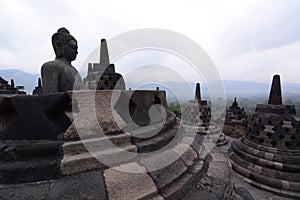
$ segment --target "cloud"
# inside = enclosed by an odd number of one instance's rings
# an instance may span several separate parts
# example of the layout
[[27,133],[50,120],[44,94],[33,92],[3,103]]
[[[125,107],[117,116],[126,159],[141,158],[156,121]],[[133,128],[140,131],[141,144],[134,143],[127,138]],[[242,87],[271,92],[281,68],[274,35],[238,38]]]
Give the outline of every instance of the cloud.
[[[69,0],[63,1],[56,0],[42,1],[18,1],[2,0],[0,4],[0,23],[1,27],[0,38],[0,54],[1,58],[0,68],[18,68],[34,74],[38,73],[42,64],[54,58],[54,54],[51,44],[51,36],[59,27],[64,26],[75,36],[79,44],[79,50],[78,59],[72,64],[78,69],[82,66],[86,58],[99,44],[101,38],[109,38],[126,31],[141,28],[158,28],[169,29],[185,35],[201,45],[216,64],[224,78],[238,80],[247,78],[260,81],[265,79],[269,80],[269,76],[277,70],[289,77],[289,81],[298,83],[298,78],[295,74],[299,73],[296,57],[293,53],[298,51],[297,46],[300,39],[300,27],[296,24],[299,20],[300,3],[292,0],[281,1],[277,0],[268,0],[262,1],[256,0],[240,1],[236,0],[220,1],[204,1],[194,0],[184,1],[180,0],[148,1],[135,0],[121,1],[114,0],[106,1],[73,1]],[[289,70],[283,71],[281,66],[285,66]],[[293,70],[298,73],[289,73]],[[127,69],[119,69],[125,72]]]
[[271,78],[274,74],[280,74],[282,77],[282,81],[289,83],[300,83],[299,77],[300,59],[299,61],[300,49],[300,42],[295,43],[287,45],[265,50],[252,52],[240,55],[220,64],[219,69],[223,75],[224,78],[226,79],[254,81],[265,82],[270,82]]

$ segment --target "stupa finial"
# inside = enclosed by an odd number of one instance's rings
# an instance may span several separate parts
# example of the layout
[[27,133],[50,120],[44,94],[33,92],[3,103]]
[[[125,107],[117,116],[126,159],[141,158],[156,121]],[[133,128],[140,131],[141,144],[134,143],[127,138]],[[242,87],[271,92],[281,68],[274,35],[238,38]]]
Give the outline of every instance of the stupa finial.
[[200,87],[200,83],[196,83],[195,99],[195,101],[201,102],[201,96]]
[[281,105],[282,105],[282,98],[281,89],[280,76],[278,75],[274,75],[273,78],[271,89],[270,93],[269,98],[268,104]]

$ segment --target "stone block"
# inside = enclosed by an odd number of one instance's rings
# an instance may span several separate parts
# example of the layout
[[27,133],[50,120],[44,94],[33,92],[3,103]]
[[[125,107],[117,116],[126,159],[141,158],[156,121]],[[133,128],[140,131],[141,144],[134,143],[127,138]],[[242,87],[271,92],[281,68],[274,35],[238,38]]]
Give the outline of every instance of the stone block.
[[155,182],[159,190],[163,188],[174,181],[180,176],[186,172],[187,168],[181,159],[178,158],[181,156],[177,155],[174,151],[167,150],[155,155],[148,158],[142,160],[141,163],[149,172],[151,176]]
[[121,96],[122,101],[116,106],[119,113],[127,123],[132,123],[132,121],[139,126],[145,126],[160,122],[165,121],[167,117],[167,108],[166,95],[165,91],[138,90],[139,91],[124,91]]
[[64,137],[65,140],[79,139],[78,133],[81,138],[87,138],[103,134],[121,132],[124,127],[125,127],[125,123],[115,109],[115,105],[120,95],[121,91],[116,90],[103,90],[101,91],[78,91],[68,92],[73,101],[73,110],[78,110],[78,114],[77,112],[71,127],[65,132]]
[[130,139],[131,139],[130,135],[126,133],[122,134],[116,135],[109,135],[99,138],[93,138],[84,140],[76,141],[71,141],[64,143],[62,147],[64,155],[74,155],[82,153],[85,153],[89,151],[92,152],[103,151],[114,147],[119,148],[125,147],[126,146],[131,145]]
[[48,181],[28,183],[25,184],[3,185],[0,188],[0,199],[7,200],[14,200],[25,199],[38,200],[43,199],[47,200],[60,199],[72,200],[73,199],[93,199],[106,200],[107,198],[103,176],[101,171],[95,171],[93,172],[81,173],[81,174],[69,176],[54,180]]
[[46,140],[11,140],[7,141],[0,141],[0,158],[0,183],[19,183],[26,182],[39,181],[53,179],[59,177],[60,173],[60,169],[61,147],[62,143],[60,141]]
[[49,192],[52,182],[38,182],[34,184],[16,184],[13,186],[9,185],[5,187],[1,186],[0,189],[0,199],[3,200],[14,200],[27,199],[34,200],[47,199],[47,195]]
[[[0,96],[0,139],[5,140],[35,140],[52,139],[56,139],[70,126],[70,121],[65,112],[71,100],[65,93],[59,93],[55,94],[51,94],[36,96],[26,96],[22,95],[6,96]],[[2,108],[7,107],[4,109]]]
[[177,179],[161,191],[161,195],[166,199],[174,200],[177,199],[182,199],[190,188],[192,187],[193,181],[193,175],[188,173],[186,174],[185,174],[178,179]]
[[136,151],[136,147],[134,146],[125,146],[127,147],[119,148],[113,148],[102,151],[93,152],[91,153],[89,152],[83,153],[76,155],[64,155],[64,156],[61,162],[61,170],[63,175],[67,175],[95,169],[104,169],[111,166],[114,166],[123,162],[127,162],[136,158],[137,154],[135,153]]
[[218,198],[221,199],[230,199],[231,194],[233,190],[233,182],[232,175],[231,166],[228,160],[225,156],[224,154],[218,153],[210,153],[206,158],[205,162],[208,162],[208,166],[206,175],[204,178],[200,179],[200,183],[204,186],[210,191]]
[[90,200],[88,199],[106,200],[107,196],[105,187],[104,178],[102,173],[99,169],[99,171],[95,171],[83,173],[78,174],[66,177],[56,180],[52,183],[48,194],[46,199],[64,199],[68,200],[79,199],[85,199]]
[[[160,199],[154,196],[158,193],[156,187],[151,177],[147,173],[145,167],[141,166],[136,163],[129,163],[121,166],[112,168],[105,170],[104,174],[106,186],[108,193],[108,198],[111,200],[125,200],[146,199]],[[128,169],[131,171],[137,171],[143,173],[130,173],[123,171],[119,171],[123,169],[124,170]]]
[[195,161],[198,157],[196,152],[188,144],[184,143],[181,143],[177,145],[172,149],[171,150],[176,152],[179,155],[181,155],[181,158],[187,167],[189,167],[194,164]]

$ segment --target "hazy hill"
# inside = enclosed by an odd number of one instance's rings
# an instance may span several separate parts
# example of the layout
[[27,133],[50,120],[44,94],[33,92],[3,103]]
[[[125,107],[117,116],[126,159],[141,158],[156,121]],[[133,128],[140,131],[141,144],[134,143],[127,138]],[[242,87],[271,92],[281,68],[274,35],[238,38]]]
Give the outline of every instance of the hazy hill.
[[28,94],[32,94],[33,89],[37,86],[38,79],[40,76],[39,74],[35,74],[35,75],[28,73],[18,69],[0,69],[0,76],[6,80],[10,83],[10,80],[13,78],[16,86],[22,85],[25,86],[25,90],[27,93]]
[[[269,94],[271,83],[261,83],[241,81],[237,81],[225,80],[223,83],[226,93],[227,98],[240,97],[267,97]],[[156,87],[159,86],[161,90],[167,90],[167,94],[169,101],[176,100],[176,96],[184,100],[190,100],[194,98],[194,93],[195,83],[171,82],[166,82],[162,84],[157,84],[153,83],[144,85],[142,87],[138,87],[144,83],[134,83],[126,82],[127,88],[138,89],[148,89],[155,90]],[[10,82],[10,79],[14,79],[16,85],[25,85],[25,91],[30,95],[37,84],[37,81],[40,76],[39,74],[30,74],[18,69],[0,69],[0,76]],[[282,92],[284,98],[300,99],[300,84],[288,84],[282,83]],[[209,94],[207,84],[201,84],[201,91],[203,98],[208,98]],[[221,83],[216,81],[209,83],[209,86],[214,89],[214,85],[220,84]],[[218,94],[218,91],[209,91],[214,92]]]

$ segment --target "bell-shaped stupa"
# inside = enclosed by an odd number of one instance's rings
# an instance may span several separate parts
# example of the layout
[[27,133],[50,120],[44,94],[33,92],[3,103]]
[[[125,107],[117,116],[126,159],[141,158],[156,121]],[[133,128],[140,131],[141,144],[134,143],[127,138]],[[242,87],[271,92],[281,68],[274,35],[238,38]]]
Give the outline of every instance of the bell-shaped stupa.
[[300,118],[296,116],[295,106],[291,105],[282,105],[282,101],[280,81],[280,75],[274,75],[268,104],[258,104],[254,113],[250,119],[245,136],[239,140],[232,143],[230,155],[233,169],[244,177],[244,180],[255,186],[278,194],[295,198],[300,198]]

